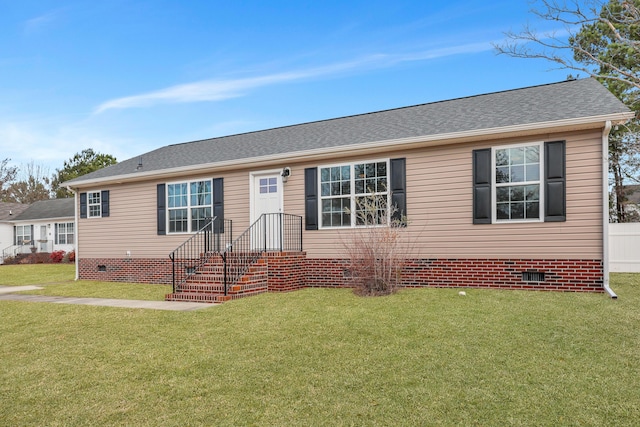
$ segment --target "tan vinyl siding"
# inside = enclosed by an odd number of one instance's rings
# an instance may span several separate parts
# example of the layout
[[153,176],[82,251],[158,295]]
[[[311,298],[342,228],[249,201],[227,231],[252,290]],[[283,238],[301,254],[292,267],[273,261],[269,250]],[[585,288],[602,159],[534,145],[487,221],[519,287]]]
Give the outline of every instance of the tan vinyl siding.
[[[501,145],[540,141],[540,138],[524,139],[447,146],[393,153],[389,157],[407,157],[407,210],[410,223],[407,231],[414,255],[423,258],[517,258],[600,259],[602,255],[601,160],[601,132],[590,132],[573,135],[546,135],[544,141],[567,139],[567,222],[523,223],[473,225],[471,216],[472,208],[471,150]],[[320,230],[304,232],[304,245],[310,257],[334,257],[343,251],[342,240],[347,231]]]
[[[304,216],[304,168],[366,160],[406,157],[407,179],[407,208],[410,225],[405,231],[414,248],[412,256],[424,258],[491,258],[600,259],[602,255],[601,131],[583,131],[578,133],[550,135],[495,141],[480,142],[370,154],[333,161],[327,160],[293,164],[284,162],[280,167],[290,166],[292,173],[284,187],[284,212]],[[472,150],[502,145],[563,139],[567,141],[567,222],[473,225],[472,220]],[[224,178],[224,202],[225,218],[233,220],[233,233],[236,238],[250,223],[250,173],[257,169],[246,169],[160,181],[152,181],[86,189],[81,191],[110,190],[110,218],[79,219],[79,256],[83,258],[124,258],[128,250],[136,258],[163,258],[188,238],[191,234],[156,235],[156,185],[160,182],[175,182],[207,178]],[[343,252],[341,241],[349,234],[350,229],[303,231],[303,246],[309,257],[341,257]]]

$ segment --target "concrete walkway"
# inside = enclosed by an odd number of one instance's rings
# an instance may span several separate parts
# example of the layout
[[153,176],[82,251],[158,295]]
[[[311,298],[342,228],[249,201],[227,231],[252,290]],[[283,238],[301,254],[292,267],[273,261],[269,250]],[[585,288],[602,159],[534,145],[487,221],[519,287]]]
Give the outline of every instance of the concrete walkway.
[[22,291],[42,289],[42,287],[29,285],[27,286],[0,286],[0,300],[6,300],[30,302],[44,302],[62,304],[69,304],[131,308],[177,311],[190,311],[208,308],[218,304],[212,304],[192,302],[167,301],[127,300],[121,299],[87,298],[20,294],[14,293]]

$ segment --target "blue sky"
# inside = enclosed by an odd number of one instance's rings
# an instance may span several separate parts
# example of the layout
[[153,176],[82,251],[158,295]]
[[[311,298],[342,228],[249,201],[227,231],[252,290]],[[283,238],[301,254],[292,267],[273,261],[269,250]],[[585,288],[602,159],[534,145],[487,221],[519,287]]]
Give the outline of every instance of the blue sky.
[[551,29],[547,23],[534,21],[528,0],[430,2],[426,1],[126,1],[94,1],[0,0],[0,159],[9,158],[17,167],[32,162],[53,172],[75,153],[88,148],[125,160],[164,145],[429,102],[564,80],[568,73],[542,61],[517,59],[496,55],[491,44],[503,40],[505,30],[519,30],[527,21],[541,31]]

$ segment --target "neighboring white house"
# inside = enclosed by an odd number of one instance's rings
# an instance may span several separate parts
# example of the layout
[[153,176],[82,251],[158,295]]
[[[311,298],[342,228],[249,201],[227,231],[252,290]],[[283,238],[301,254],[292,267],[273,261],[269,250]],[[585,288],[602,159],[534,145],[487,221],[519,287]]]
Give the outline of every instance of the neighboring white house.
[[2,222],[1,249],[0,261],[4,262],[5,258],[25,253],[35,253],[40,252],[49,253],[59,250],[67,252],[75,250],[74,199],[54,199],[35,202],[24,209],[25,205],[17,205],[20,212],[16,214],[16,210],[12,210]]
[[10,221],[16,217],[30,206],[26,204],[0,202],[0,257],[2,254],[2,250],[14,244],[14,234],[13,225]]

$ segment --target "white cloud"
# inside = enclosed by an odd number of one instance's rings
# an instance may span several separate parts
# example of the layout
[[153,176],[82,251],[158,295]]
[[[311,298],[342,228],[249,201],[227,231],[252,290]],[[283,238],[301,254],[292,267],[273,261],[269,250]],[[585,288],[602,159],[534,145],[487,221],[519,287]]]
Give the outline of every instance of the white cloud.
[[50,12],[39,16],[25,21],[24,26],[24,32],[27,34],[33,34],[41,30],[52,22],[56,20],[58,13],[56,12]]
[[473,53],[490,50],[492,46],[489,41],[437,48],[424,51],[395,54],[380,54],[370,55],[356,60],[295,71],[237,79],[219,80],[207,80],[177,85],[151,92],[109,100],[97,106],[94,111],[94,115],[113,109],[122,109],[153,106],[158,104],[175,103],[184,103],[208,101],[217,101],[244,96],[251,89],[305,79],[333,76],[343,72],[364,72],[369,69],[389,67],[404,62],[421,61],[466,53]]

